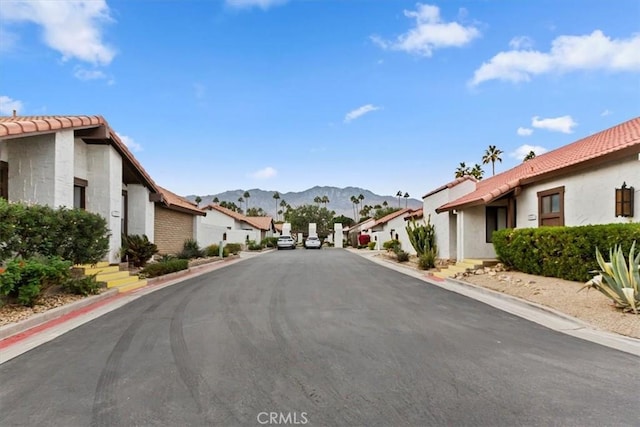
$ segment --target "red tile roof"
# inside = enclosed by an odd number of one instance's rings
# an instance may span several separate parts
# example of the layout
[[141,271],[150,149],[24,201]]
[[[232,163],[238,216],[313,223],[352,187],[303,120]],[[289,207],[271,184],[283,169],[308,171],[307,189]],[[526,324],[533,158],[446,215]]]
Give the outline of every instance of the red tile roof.
[[272,222],[272,217],[248,217],[242,214],[216,204],[210,204],[202,209],[216,210],[239,221],[245,222],[255,228],[262,230],[270,230]]
[[419,208],[410,212],[404,217],[405,221],[408,220],[421,218],[424,216],[423,209],[424,208]]
[[575,168],[587,167],[593,164],[607,161],[623,156],[640,153],[640,116],[572,143],[536,157],[498,175],[477,182],[476,190],[456,200],[450,202],[436,209],[440,212],[472,206],[486,204],[510,192],[519,186],[533,183]]
[[377,220],[372,224],[370,228],[373,228],[379,225],[381,225],[385,224],[393,219],[397,218],[397,217],[414,211],[410,208],[404,208],[397,211],[395,211]]
[[203,210],[198,208],[196,204],[162,187],[158,187],[162,196],[162,202],[170,209],[182,211],[186,211],[188,213],[205,216],[206,214]]
[[474,182],[478,182],[478,180],[474,177],[467,175],[465,175],[465,176],[457,178],[454,180],[437,188],[423,196],[423,199],[446,189],[454,187],[463,182],[470,180]]

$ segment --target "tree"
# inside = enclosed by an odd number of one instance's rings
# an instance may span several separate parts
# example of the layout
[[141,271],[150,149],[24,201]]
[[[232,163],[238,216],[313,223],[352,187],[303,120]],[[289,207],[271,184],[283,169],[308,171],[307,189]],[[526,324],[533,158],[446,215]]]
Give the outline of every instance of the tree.
[[214,199],[212,201],[213,203],[218,204],[220,203],[220,201],[218,197],[214,197]]
[[276,220],[277,222],[279,213],[278,210],[278,201],[281,197],[278,191],[274,192],[273,196],[272,196],[275,201]]
[[476,164],[475,164],[473,168],[469,171],[469,175],[473,176],[474,177],[479,180],[483,179],[484,171],[481,166],[482,165]]
[[358,198],[355,196],[351,196],[350,199],[351,203],[352,201],[353,207],[354,217],[355,221],[358,221],[357,214],[357,206],[359,202]]
[[325,205],[330,203],[330,201],[328,197],[329,196],[324,195],[323,197],[322,195],[321,203],[325,204]]
[[256,216],[263,217],[267,216],[267,214],[262,207],[251,207],[246,211],[246,215],[249,216]]
[[362,220],[370,218],[370,212],[371,212],[373,208],[369,205],[365,205],[360,211],[361,219]]
[[245,191],[243,195],[243,196],[245,200],[245,210],[248,210],[248,202],[250,197],[250,193],[247,191]]
[[467,166],[466,166],[465,162],[461,162],[457,168],[455,172],[455,176],[456,178],[460,178],[465,176],[470,175],[471,169]]
[[322,204],[322,198],[319,196],[315,196],[313,200],[317,205],[318,206],[319,206],[321,202]]
[[382,206],[386,208],[388,206],[388,202],[385,200],[384,202],[383,200]]
[[377,220],[394,212],[398,211],[401,208],[398,208],[389,206],[384,208],[376,210],[373,217],[376,221]]
[[309,223],[315,223],[316,225],[318,236],[323,238],[328,236],[331,231],[331,227],[335,212],[329,210],[323,207],[319,207],[314,205],[302,205],[298,207],[290,209],[285,213],[285,220],[290,223],[292,232],[299,233],[308,233]]
[[524,157],[523,162],[525,162],[532,159],[536,157],[536,155],[534,151],[531,151]]
[[398,197],[398,207],[400,207],[400,199],[403,195],[403,193],[400,189],[396,194],[396,197]]
[[408,192],[405,192],[403,196],[405,199],[405,208],[407,208],[408,204],[408,199],[410,196]]
[[341,216],[337,216],[332,219],[330,229],[332,230],[334,229],[334,225],[335,223],[339,223],[343,225],[343,229],[345,227],[349,227],[355,224],[355,223],[354,219],[347,217],[343,215],[339,215]]
[[203,199],[199,196],[196,196],[195,199],[196,205],[199,206],[199,205],[202,200]]
[[492,163],[492,175],[495,175],[495,161],[503,162],[500,156],[504,151],[497,149],[495,145],[489,145],[489,147],[486,151],[482,159],[484,165],[485,164]]
[[236,200],[241,204],[245,201],[244,200],[243,197],[240,197]]

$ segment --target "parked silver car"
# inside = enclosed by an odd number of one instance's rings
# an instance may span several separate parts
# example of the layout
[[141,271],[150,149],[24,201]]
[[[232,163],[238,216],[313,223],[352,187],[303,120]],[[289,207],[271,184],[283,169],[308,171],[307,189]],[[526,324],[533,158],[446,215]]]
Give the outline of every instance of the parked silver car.
[[290,236],[280,236],[278,239],[277,244],[277,248],[278,250],[283,249],[295,249],[296,247],[296,243],[294,239]]
[[307,249],[321,249],[322,243],[320,239],[316,236],[308,236],[304,243],[304,247]]

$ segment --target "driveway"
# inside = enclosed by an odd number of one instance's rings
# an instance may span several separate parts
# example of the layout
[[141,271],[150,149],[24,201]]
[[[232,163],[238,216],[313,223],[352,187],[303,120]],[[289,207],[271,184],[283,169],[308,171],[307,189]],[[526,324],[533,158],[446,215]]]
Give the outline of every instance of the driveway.
[[556,332],[478,302],[389,270],[341,249],[316,251],[284,251],[268,253],[149,294],[0,366],[0,425],[111,426],[157,425],[170,426],[288,424],[320,426],[531,425],[640,425],[640,408],[637,403],[639,358]]

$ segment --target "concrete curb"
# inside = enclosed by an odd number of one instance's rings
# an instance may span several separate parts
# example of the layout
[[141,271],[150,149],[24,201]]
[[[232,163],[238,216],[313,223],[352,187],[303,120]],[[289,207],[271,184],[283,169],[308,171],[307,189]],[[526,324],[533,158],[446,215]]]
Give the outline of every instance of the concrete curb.
[[447,279],[438,281],[409,267],[405,267],[386,260],[378,259],[372,254],[364,254],[354,251],[350,251],[377,264],[423,281],[446,290],[457,293],[476,300],[496,308],[562,333],[638,356],[640,356],[640,340],[611,332],[597,329],[592,325],[584,321],[551,308],[513,296],[454,279]]

